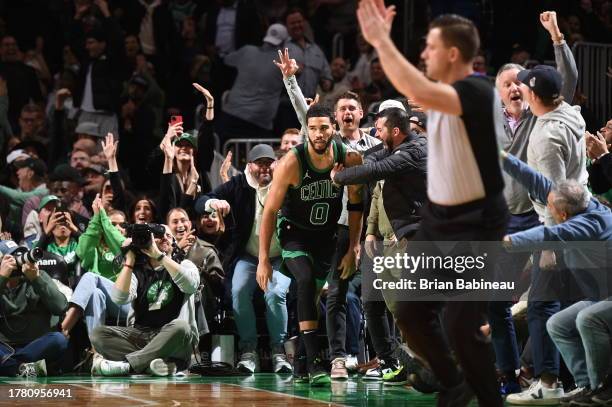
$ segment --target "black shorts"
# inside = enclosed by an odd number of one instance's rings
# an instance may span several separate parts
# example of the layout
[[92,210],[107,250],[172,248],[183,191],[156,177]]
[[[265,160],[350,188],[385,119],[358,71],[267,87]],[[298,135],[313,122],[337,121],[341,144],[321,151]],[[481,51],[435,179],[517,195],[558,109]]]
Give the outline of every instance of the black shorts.
[[325,280],[330,269],[333,256],[336,250],[336,225],[332,228],[328,230],[307,230],[296,225],[285,218],[279,217],[277,225],[277,234],[282,250],[282,263],[280,271],[289,277],[293,276],[286,266],[286,260],[303,256],[307,257],[310,261],[313,267],[313,272],[317,280]]

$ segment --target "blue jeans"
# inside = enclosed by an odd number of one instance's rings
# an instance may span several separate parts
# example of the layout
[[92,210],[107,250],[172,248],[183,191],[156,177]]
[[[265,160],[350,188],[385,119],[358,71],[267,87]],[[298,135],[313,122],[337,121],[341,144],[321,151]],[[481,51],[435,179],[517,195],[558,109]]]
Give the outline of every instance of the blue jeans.
[[[21,347],[14,347],[15,353],[2,364],[0,366],[0,376],[17,376],[20,363],[26,363],[35,362],[39,360],[45,359],[49,370],[53,372],[53,366],[59,366],[65,357],[68,346],[68,340],[62,333],[56,332],[50,332],[36,339],[25,346]],[[0,344],[0,359],[11,352],[4,344]]]
[[[256,279],[256,274],[258,259],[248,254],[245,254],[239,258],[234,270],[231,292],[234,316],[239,336],[239,348],[241,352],[254,352],[257,347],[256,314],[253,306],[253,295],[258,286]],[[266,306],[266,319],[270,341],[270,347],[273,352],[280,352],[286,338],[288,317],[286,299],[291,280],[279,272],[281,257],[271,259],[273,270],[272,280],[268,283],[268,289],[264,294]]]
[[89,335],[98,326],[105,325],[107,316],[120,320],[125,321],[132,309],[131,304],[118,305],[113,302],[111,298],[110,293],[114,284],[111,280],[91,272],[87,272],[81,278],[75,289],[70,302],[80,307],[83,311],[88,333]]
[[[501,372],[514,377],[514,371],[520,368],[519,353],[516,337],[515,328],[511,311],[511,302],[505,301],[490,301],[488,312],[490,326],[492,331],[492,343],[495,353],[497,366]],[[502,252],[499,256],[498,260],[501,270],[506,274],[499,280],[516,280],[522,271],[529,258],[530,253],[512,253]],[[528,213],[521,215],[512,215],[509,220],[506,233],[510,234],[526,230],[540,225],[539,219],[534,210]]]
[[607,373],[612,355],[611,345],[610,345],[612,325],[612,305],[611,298],[601,302],[583,301],[576,303],[552,316],[547,323],[547,330],[562,356],[574,378],[577,386],[590,386],[593,390],[601,383]]
[[555,286],[555,280],[558,278],[559,272],[555,270],[540,270],[538,266],[540,258],[540,253],[536,253],[533,260],[534,264],[531,275],[531,285],[528,299],[527,320],[529,333],[531,341],[534,374],[537,378],[544,372],[559,376],[560,355],[546,328],[547,320],[562,309],[559,301],[536,301],[532,300],[533,295],[537,298],[547,298],[545,292],[551,287]]

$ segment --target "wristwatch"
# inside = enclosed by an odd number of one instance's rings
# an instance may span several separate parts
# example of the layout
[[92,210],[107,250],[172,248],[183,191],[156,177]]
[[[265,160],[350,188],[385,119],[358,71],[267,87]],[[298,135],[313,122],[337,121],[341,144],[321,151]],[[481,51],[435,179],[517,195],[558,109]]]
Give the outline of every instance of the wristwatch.
[[167,255],[165,253],[161,253],[163,254],[159,254],[161,255],[155,259],[158,263],[159,262]]

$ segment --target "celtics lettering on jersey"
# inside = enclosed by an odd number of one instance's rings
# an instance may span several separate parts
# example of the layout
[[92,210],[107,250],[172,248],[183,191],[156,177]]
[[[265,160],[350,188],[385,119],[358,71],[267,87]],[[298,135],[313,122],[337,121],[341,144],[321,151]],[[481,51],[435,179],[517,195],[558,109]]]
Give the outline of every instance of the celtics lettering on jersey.
[[315,168],[310,162],[305,143],[292,148],[300,163],[301,177],[299,186],[289,188],[281,212],[284,217],[291,222],[303,228],[310,229],[328,229],[335,226],[340,216],[342,209],[342,198],[343,188],[334,185],[330,177],[331,170],[336,162],[344,163],[345,147],[332,142],[334,154],[334,162],[329,168],[321,170]]

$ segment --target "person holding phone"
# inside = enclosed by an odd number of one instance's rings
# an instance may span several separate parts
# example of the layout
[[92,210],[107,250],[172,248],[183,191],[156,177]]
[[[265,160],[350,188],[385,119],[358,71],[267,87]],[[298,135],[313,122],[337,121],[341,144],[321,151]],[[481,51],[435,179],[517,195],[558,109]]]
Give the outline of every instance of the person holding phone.
[[199,182],[200,176],[195,164],[195,152],[197,148],[196,138],[191,134],[183,131],[182,116],[172,116],[166,135],[160,144],[160,148],[164,153],[165,158],[160,186],[160,213],[165,214],[170,208],[181,207],[188,209],[191,218],[193,218],[193,202],[198,194],[202,189]]
[[76,278],[76,270],[79,260],[76,251],[81,231],[73,222],[73,216],[70,210],[62,204],[56,207],[43,225],[43,233],[40,239],[35,246],[61,257],[65,262],[67,266],[67,278],[70,283],[71,288],[75,288],[73,282]]

